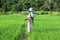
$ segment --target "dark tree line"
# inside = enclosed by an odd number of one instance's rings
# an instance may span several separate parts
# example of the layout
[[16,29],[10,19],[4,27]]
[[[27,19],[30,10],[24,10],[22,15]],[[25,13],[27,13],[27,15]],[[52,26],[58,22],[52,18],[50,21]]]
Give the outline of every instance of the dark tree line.
[[50,11],[60,11],[60,0],[0,0],[0,12],[6,12],[11,11],[15,12],[13,11],[17,12],[24,11],[24,10],[28,10],[29,7],[33,7],[35,10],[39,10]]

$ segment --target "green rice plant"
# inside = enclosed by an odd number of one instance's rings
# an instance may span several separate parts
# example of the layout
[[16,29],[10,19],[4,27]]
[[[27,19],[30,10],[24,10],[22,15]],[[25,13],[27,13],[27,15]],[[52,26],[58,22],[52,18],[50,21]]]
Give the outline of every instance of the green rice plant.
[[22,17],[23,16],[19,16],[7,15],[1,15],[0,18],[0,40],[23,40],[23,36],[25,36],[23,34],[25,33],[24,30],[25,32],[24,28],[25,30],[25,25],[23,25],[24,23],[24,16]]
[[60,18],[59,19],[60,16],[56,16],[44,15],[36,15],[35,18],[33,29],[32,33],[30,33],[29,38],[28,36],[29,40],[60,40],[60,37],[59,39],[60,35],[60,20],[59,22]]
[[[25,18],[26,18],[26,15],[17,16],[17,15],[2,15],[0,16],[0,40],[26,40],[27,39],[27,40],[60,40],[60,16],[51,16],[51,15],[35,15],[35,19],[34,19],[34,26],[33,26],[33,29],[32,32],[29,35],[27,34],[27,21],[24,21]],[[26,34],[26,37],[25,37]],[[28,36],[27,35],[28,35]],[[28,39],[27,38],[28,38]]]

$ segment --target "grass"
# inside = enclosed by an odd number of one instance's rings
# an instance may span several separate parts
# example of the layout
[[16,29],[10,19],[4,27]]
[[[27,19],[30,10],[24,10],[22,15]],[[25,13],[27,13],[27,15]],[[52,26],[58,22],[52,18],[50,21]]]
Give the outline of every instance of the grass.
[[40,14],[38,17],[38,14],[35,18],[35,23],[33,28],[33,32],[30,34],[29,39],[30,40],[60,40],[60,17],[59,19],[60,16],[55,16],[43,15],[41,16]]
[[24,25],[24,15],[23,17],[19,16],[15,16],[11,15],[13,16],[7,15],[3,16],[0,16],[0,40],[22,40],[23,38],[23,34],[24,32],[23,27],[26,27],[21,25]]
[[[29,34],[28,39],[29,40],[60,40],[60,16],[56,16],[46,15],[35,15],[35,17],[33,29],[31,33]],[[26,17],[26,15],[20,15],[22,16],[14,15],[4,15],[6,16],[1,15],[0,18],[0,40],[23,40],[25,31],[25,28],[27,28],[27,21],[24,21],[24,20]]]

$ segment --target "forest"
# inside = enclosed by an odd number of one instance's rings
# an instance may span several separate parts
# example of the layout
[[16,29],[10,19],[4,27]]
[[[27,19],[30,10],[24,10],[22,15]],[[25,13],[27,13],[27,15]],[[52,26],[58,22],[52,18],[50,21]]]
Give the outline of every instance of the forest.
[[60,0],[0,0],[0,12],[6,12],[4,13],[11,11],[16,12],[25,11],[29,9],[27,8],[33,7],[35,11],[41,11],[39,10],[48,11],[60,11]]

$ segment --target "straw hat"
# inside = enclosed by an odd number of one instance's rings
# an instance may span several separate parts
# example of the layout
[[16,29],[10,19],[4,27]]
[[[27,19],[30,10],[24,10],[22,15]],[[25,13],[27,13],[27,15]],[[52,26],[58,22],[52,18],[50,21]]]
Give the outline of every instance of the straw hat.
[[33,8],[29,8],[29,11],[33,11]]

